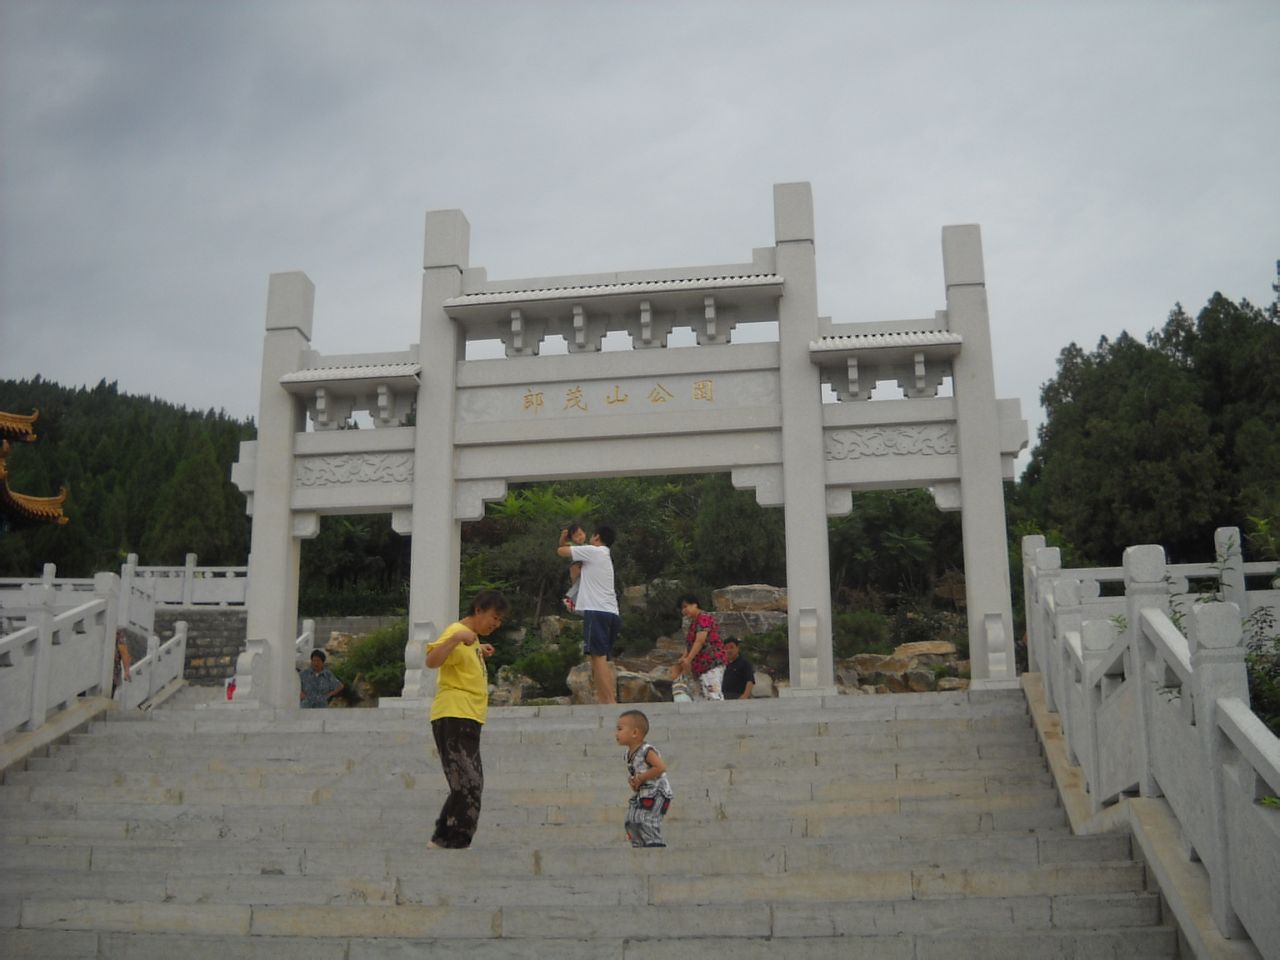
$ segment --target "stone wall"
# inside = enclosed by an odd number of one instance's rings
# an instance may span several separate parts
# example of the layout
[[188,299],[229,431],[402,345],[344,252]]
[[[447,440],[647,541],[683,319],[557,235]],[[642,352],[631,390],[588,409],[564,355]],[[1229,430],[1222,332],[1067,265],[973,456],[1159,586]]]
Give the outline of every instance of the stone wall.
[[235,672],[236,658],[245,647],[247,628],[247,613],[246,608],[158,607],[155,614],[155,631],[162,641],[172,636],[174,622],[184,619],[188,624],[188,635],[184,676],[189,683],[197,685],[221,684]]

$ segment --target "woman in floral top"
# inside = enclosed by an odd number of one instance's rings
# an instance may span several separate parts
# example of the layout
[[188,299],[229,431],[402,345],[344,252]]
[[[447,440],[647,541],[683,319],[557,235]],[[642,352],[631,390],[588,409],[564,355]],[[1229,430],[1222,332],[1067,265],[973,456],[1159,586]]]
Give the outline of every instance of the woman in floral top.
[[680,597],[678,601],[681,613],[689,622],[686,638],[686,652],[672,669],[672,679],[676,680],[683,672],[690,671],[699,682],[706,700],[723,700],[722,682],[727,660],[726,653],[720,638],[718,624],[712,615],[701,610],[696,595],[687,594]]

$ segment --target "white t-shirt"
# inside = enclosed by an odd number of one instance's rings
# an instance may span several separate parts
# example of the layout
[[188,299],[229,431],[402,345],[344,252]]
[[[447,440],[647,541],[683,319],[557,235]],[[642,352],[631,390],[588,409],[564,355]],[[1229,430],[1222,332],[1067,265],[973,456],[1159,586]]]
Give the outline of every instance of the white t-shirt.
[[609,548],[595,545],[571,545],[571,560],[583,562],[579,578],[579,589],[575,609],[579,611],[592,610],[619,614],[619,609],[614,584],[614,572]]

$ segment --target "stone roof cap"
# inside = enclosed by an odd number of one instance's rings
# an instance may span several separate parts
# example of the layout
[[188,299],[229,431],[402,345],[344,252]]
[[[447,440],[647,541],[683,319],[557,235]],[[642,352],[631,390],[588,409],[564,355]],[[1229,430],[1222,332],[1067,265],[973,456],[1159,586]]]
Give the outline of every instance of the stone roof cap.
[[445,308],[492,304],[572,299],[594,297],[636,295],[651,293],[775,286],[783,284],[783,277],[777,274],[755,274],[748,275],[638,281],[590,285],[476,293],[449,298],[444,301]]
[[328,366],[308,368],[283,375],[279,382],[284,385],[340,381],[369,380],[395,380],[418,376],[421,370],[421,364],[414,362],[393,362],[368,364]]
[[869,349],[906,348],[945,346],[959,346],[962,342],[962,335],[950,331],[932,330],[859,334],[823,337],[810,343],[810,352],[841,351]]

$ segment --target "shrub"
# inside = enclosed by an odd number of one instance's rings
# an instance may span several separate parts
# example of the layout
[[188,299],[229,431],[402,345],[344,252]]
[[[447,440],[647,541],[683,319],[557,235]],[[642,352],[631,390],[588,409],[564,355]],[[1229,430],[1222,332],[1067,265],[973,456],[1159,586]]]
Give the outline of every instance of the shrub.
[[407,641],[408,623],[406,619],[375,631],[353,642],[346,656],[332,666],[334,674],[351,690],[355,690],[355,679],[360,678],[370,685],[378,696],[398,696],[403,688],[405,666],[404,653]]
[[569,691],[567,680],[569,672],[582,660],[582,628],[579,621],[565,624],[557,638],[526,641],[526,650],[511,664],[514,670],[534,681],[544,696],[553,697],[568,695]]
[[969,654],[967,621],[964,615],[956,612],[937,610],[927,606],[904,605],[897,610],[893,618],[891,632],[892,644],[896,646],[906,643],[928,641],[948,641],[954,644],[960,657],[967,658]]
[[1280,633],[1276,632],[1276,614],[1272,607],[1260,607],[1244,620],[1246,648],[1246,661],[1251,709],[1272,732],[1280,736]]
[[889,618],[882,614],[866,610],[858,610],[834,615],[833,622],[833,651],[835,659],[844,659],[863,653],[887,653],[891,651]]

